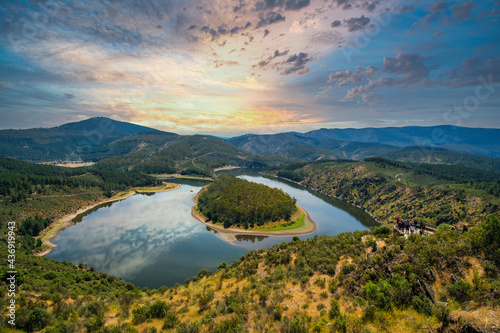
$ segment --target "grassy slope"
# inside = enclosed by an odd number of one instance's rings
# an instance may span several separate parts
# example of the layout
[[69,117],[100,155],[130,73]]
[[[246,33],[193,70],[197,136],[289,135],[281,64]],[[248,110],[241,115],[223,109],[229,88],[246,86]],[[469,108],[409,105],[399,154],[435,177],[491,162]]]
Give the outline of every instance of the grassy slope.
[[[44,258],[33,258],[29,255],[18,255],[18,263],[24,282],[19,301],[24,310],[18,310],[18,319],[21,324],[36,307],[47,309],[46,326],[76,330],[116,332],[149,332],[163,328],[168,332],[329,332],[333,326],[342,331],[343,326],[349,332],[412,332],[420,330],[435,330],[444,325],[449,333],[464,325],[464,318],[477,327],[484,327],[487,319],[481,314],[488,313],[489,327],[500,324],[498,313],[499,300],[491,292],[492,288],[499,288],[498,269],[477,258],[482,244],[476,242],[479,228],[464,235],[444,229],[429,237],[414,237],[407,239],[381,234],[375,236],[366,231],[342,234],[334,237],[324,236],[274,246],[267,250],[252,251],[230,265],[221,264],[215,275],[203,272],[187,285],[142,292],[134,286],[83,266],[78,267]],[[451,274],[470,287],[461,301],[453,291]],[[330,313],[332,300],[338,300],[340,313]],[[422,287],[425,283],[434,295],[435,305],[428,297]],[[164,310],[154,312],[152,304],[159,301],[157,308]],[[448,306],[442,306],[440,302],[447,302]]]
[[372,162],[364,162],[340,163],[333,162],[320,164],[310,164],[294,171],[304,175],[303,184],[309,187],[330,195],[336,196],[364,208],[383,222],[393,222],[398,217],[418,220],[433,225],[446,222],[450,224],[463,223],[473,224],[500,210],[500,199],[485,192],[468,186],[464,184],[454,184],[426,175],[418,175],[410,171],[393,168],[384,168]]

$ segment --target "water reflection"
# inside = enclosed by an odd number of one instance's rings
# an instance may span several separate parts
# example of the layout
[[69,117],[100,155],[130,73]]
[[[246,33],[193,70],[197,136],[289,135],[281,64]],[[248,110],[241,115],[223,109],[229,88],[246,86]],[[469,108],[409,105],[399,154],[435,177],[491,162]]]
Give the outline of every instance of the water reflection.
[[[282,237],[274,237],[243,235],[237,236],[233,243],[226,242],[217,231],[208,228],[191,216],[192,200],[198,191],[209,182],[195,179],[173,179],[182,186],[174,191],[158,193],[152,196],[142,195],[135,195],[125,200],[104,204],[76,217],[74,221],[82,221],[74,226],[64,230],[53,241],[58,246],[47,255],[54,259],[70,261],[76,264],[81,262],[107,273],[115,275],[142,287],[156,288],[162,285],[171,286],[176,283],[182,283],[203,268],[215,270],[220,262],[232,262],[251,249],[266,248],[272,245],[291,240],[292,236]],[[308,238],[316,234],[332,234],[366,228],[374,224],[367,214],[343,202],[310,192],[295,184],[250,174],[240,175],[246,179],[282,189],[295,198],[317,224],[317,230],[312,234],[299,237]]]

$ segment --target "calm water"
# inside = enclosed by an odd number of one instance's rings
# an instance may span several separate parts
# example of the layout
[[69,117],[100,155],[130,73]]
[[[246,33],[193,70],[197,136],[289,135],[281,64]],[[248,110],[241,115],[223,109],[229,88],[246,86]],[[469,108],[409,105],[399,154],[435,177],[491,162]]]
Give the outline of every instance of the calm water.
[[[175,179],[170,181],[180,183],[181,187],[177,190],[149,195],[135,195],[127,199],[103,206],[79,218],[80,222],[73,226],[64,230],[53,241],[57,246],[47,256],[54,259],[72,262],[76,264],[81,262],[94,267],[100,271],[120,277],[141,287],[157,288],[163,285],[171,286],[178,282],[182,283],[195,275],[203,268],[215,270],[220,262],[231,262],[252,249],[265,248],[284,241],[289,241],[293,237],[241,237],[233,244],[226,242],[213,231],[209,231],[206,227],[191,216],[192,199],[201,188],[208,183],[204,181]],[[312,234],[300,237],[307,238],[317,234],[328,234],[333,235],[343,232],[365,229],[376,223],[364,212],[342,202],[309,191],[292,183],[247,173],[239,176],[245,179],[282,189],[297,199],[297,203],[303,207],[317,224],[317,230]]]

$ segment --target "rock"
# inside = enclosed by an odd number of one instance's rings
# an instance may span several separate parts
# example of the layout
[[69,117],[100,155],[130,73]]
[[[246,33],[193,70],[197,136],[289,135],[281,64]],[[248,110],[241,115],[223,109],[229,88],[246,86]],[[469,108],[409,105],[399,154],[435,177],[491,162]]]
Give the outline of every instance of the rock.
[[444,287],[447,283],[447,280],[446,279],[442,279],[442,284]]
[[436,279],[436,275],[433,269],[431,267],[428,271],[428,274],[431,282],[434,282]]
[[459,277],[458,279],[454,274],[451,274],[450,279],[452,283],[455,283],[460,281]]
[[423,288],[426,294],[431,300],[434,304],[435,302],[435,294],[431,286],[426,283],[427,282],[422,281]]

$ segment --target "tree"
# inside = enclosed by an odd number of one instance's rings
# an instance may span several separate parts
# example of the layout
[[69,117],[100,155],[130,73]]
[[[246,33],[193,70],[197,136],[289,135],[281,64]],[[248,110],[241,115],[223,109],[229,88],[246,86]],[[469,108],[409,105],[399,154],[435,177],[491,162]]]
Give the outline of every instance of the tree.
[[481,228],[481,238],[483,245],[484,250],[488,258],[492,261],[498,266],[500,266],[500,218],[495,214],[493,214],[482,223]]

